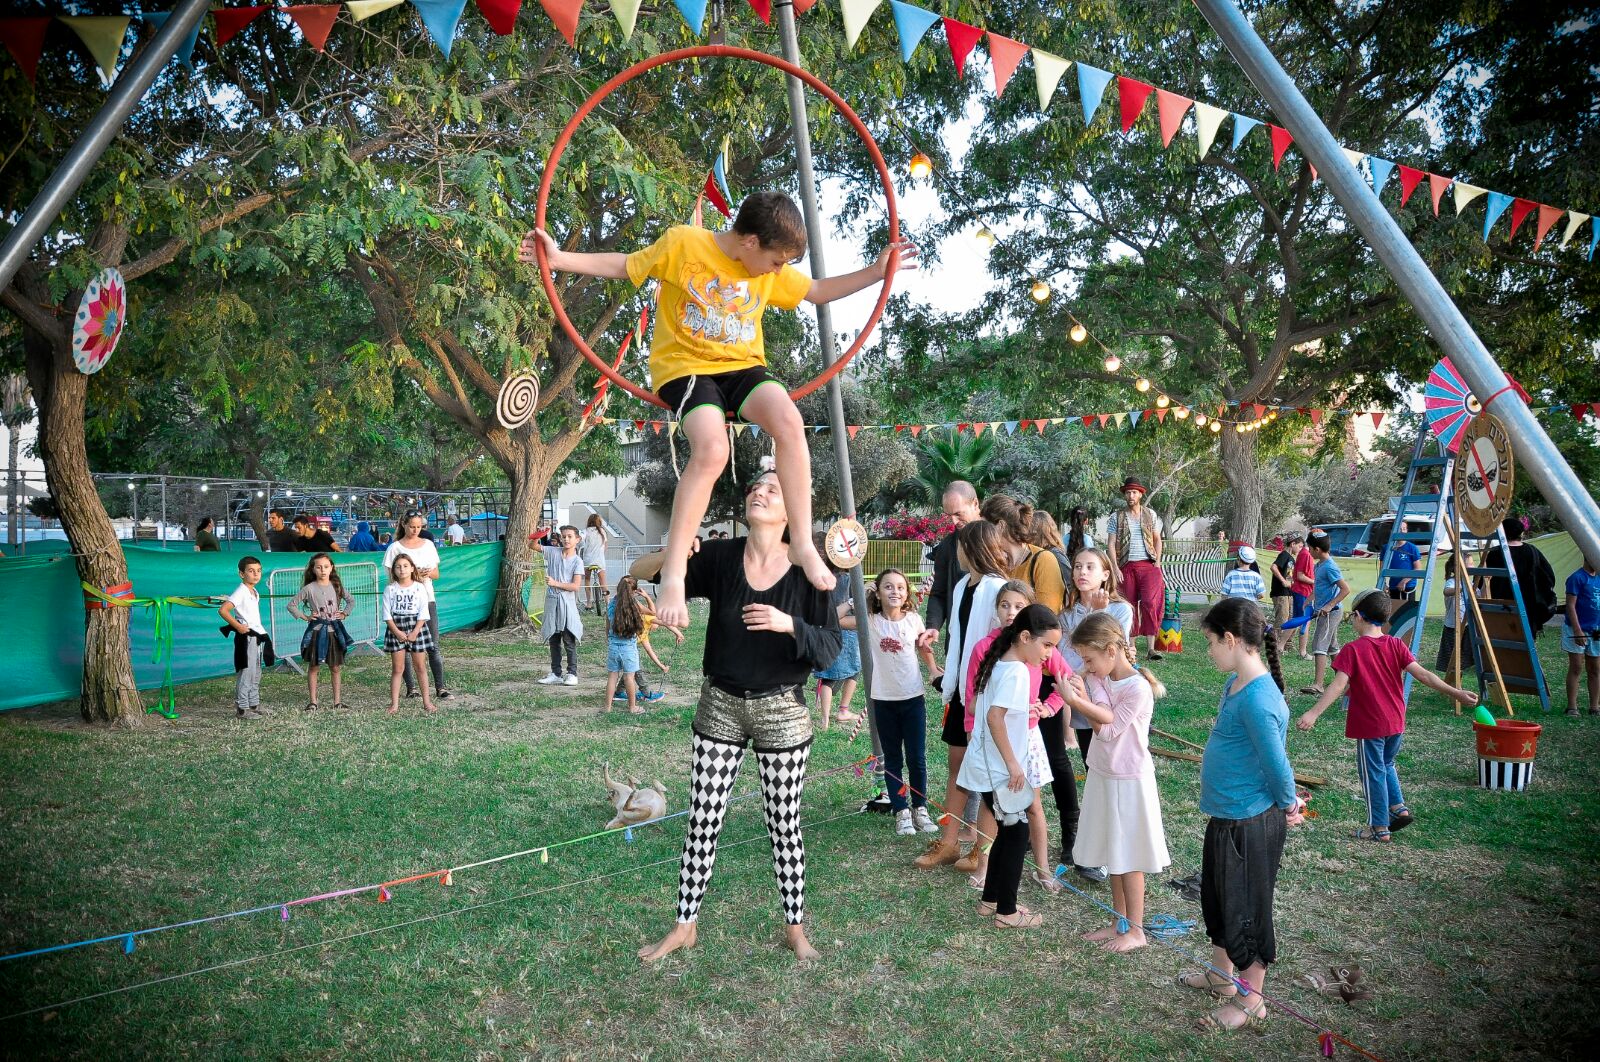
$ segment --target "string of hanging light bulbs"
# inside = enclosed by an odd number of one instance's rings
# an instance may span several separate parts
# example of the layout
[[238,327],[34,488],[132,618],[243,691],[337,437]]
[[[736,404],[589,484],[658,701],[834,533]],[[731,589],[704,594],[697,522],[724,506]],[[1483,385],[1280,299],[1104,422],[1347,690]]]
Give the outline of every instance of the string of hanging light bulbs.
[[[1108,377],[1129,383],[1141,396],[1156,390],[1153,410],[1170,410],[1177,420],[1192,422],[1197,429],[1219,434],[1229,425],[1239,434],[1254,433],[1279,419],[1278,409],[1269,409],[1258,417],[1242,420],[1201,412],[1194,402],[1181,395],[1176,403],[1171,392],[1158,388],[1148,377],[1123,371],[1123,360],[1069,310],[1064,310],[1072,324],[1067,335],[1076,346],[1090,340],[1104,353],[1102,368]],[[907,168],[912,180],[931,180],[937,193],[940,175],[929,156],[923,151],[892,109],[889,113],[891,122],[914,151]],[[1048,302],[1053,294],[1052,286],[1044,276],[1035,276],[1029,286],[1029,295],[1038,305]],[[986,222],[979,218],[980,226],[974,237],[986,250],[991,250],[1002,241]]]

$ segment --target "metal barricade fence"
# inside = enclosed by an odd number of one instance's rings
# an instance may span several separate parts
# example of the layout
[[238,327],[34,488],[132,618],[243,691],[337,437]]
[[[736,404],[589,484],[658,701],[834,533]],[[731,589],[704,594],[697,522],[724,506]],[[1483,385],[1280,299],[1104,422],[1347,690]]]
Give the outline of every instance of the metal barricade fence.
[[[381,616],[381,589],[378,576],[379,565],[373,562],[337,563],[337,570],[343,586],[354,602],[352,611],[343,623],[353,639],[352,650],[364,645],[376,652],[382,652],[377,643],[382,631]],[[304,571],[296,568],[283,568],[270,572],[267,581],[268,602],[263,618],[278,658],[299,672],[303,667],[299,660],[300,644],[307,623],[289,614],[288,605],[303,585]]]

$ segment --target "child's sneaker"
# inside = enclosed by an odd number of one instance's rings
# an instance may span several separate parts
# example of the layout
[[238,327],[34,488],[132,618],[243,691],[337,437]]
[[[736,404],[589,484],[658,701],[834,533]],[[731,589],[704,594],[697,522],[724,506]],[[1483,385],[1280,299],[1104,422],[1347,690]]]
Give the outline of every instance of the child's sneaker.
[[925,806],[918,806],[912,810],[912,818],[917,830],[923,833],[936,833],[941,829],[931,818]]
[[240,719],[260,719],[264,717],[254,708],[248,709],[236,709],[236,717]]
[[659,690],[655,690],[647,693],[643,693],[639,695],[641,700],[652,703],[660,700],[665,697],[665,693]]
[[549,685],[563,684],[563,677],[552,672],[548,674],[543,678],[538,680],[538,684]]
[[577,686],[579,683],[578,677],[574,674],[568,673],[561,681],[564,686]]
[[896,833],[900,836],[915,836],[916,828],[913,823],[912,813],[909,807],[896,812]]

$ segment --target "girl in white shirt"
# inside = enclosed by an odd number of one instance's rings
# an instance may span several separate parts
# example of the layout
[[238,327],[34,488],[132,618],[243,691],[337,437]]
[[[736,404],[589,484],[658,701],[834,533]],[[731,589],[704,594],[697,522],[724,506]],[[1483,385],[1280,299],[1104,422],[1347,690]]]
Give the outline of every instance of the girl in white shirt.
[[391,695],[389,714],[397,714],[407,659],[413,664],[425,711],[431,713],[437,710],[431,699],[426,662],[428,651],[434,644],[428,621],[428,597],[425,584],[415,578],[416,564],[403,552],[394,557],[390,569],[391,581],[383,594],[381,618],[385,626],[384,649],[392,654]]

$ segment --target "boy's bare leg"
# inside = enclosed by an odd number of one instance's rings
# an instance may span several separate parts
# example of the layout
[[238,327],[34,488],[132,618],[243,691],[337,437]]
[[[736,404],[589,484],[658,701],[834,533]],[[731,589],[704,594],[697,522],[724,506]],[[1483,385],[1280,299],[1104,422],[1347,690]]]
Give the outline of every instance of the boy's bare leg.
[[[625,672],[621,677],[627,694],[628,710],[630,714],[641,714],[644,710],[638,706],[637,700],[638,690],[634,672]],[[607,702],[607,710],[610,711],[611,697],[615,693],[614,684],[608,692]]]
[[656,605],[656,614],[661,624],[687,626],[689,620],[685,592],[687,563],[693,541],[707,510],[715,483],[728,461],[729,448],[723,411],[713,406],[700,406],[687,413],[682,422],[682,432],[689,440],[691,453],[676,487]]
[[[814,546],[812,526],[812,482],[810,461],[803,423],[795,405],[781,385],[771,382],[760,385],[748,396],[739,414],[772,436],[775,443],[776,472],[782,489],[790,533],[789,560],[803,570],[811,584],[817,589],[832,590],[836,584],[836,578]],[[685,622],[666,616],[657,605],[665,623],[678,624]]]
[[602,714],[609,713],[612,709],[613,700],[616,692],[620,676],[619,672],[611,671],[608,674],[607,686],[604,703],[601,710]]

